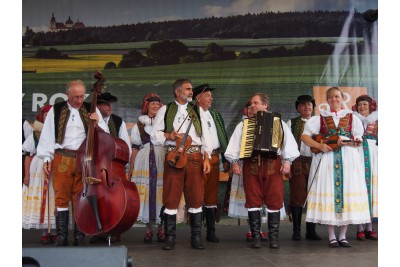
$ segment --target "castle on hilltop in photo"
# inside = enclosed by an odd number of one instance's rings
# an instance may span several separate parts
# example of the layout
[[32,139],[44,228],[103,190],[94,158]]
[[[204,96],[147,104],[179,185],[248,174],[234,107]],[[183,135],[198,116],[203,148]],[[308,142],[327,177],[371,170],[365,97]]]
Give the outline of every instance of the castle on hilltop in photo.
[[49,28],[50,32],[67,31],[65,30],[79,29],[86,28],[86,27],[83,22],[80,22],[79,19],[74,23],[69,16],[67,21],[65,23],[59,22],[57,22],[54,16],[54,13],[52,13],[52,16],[50,22],[50,26]]

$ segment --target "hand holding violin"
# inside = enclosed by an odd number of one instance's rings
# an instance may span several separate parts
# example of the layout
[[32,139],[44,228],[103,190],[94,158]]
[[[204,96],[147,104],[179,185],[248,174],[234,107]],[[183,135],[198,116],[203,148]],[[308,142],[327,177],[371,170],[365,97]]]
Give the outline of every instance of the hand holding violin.
[[352,140],[343,140],[339,138],[337,143],[339,147],[343,146],[347,146],[356,147],[361,146],[362,142],[362,141],[358,139]]
[[174,130],[172,132],[168,133],[164,133],[164,135],[166,138],[166,139],[174,141],[176,141],[177,138],[181,138],[181,134],[180,134]]
[[361,141],[359,139],[353,140],[343,140],[338,136],[340,135],[333,135],[326,137],[320,134],[312,136],[312,139],[318,143],[315,147],[311,147],[311,151],[316,154],[321,152],[325,153],[331,151],[335,151],[339,149],[340,147],[345,146],[349,146],[356,147],[360,145],[361,145]]

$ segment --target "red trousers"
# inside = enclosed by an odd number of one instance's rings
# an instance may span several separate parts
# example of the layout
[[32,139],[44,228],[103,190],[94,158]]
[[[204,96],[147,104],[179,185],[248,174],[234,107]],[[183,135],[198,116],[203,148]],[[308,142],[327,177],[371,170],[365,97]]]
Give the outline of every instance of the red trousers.
[[[180,169],[170,166],[165,159],[164,165],[163,188],[163,205],[168,209],[177,209],[183,192],[184,192],[185,200],[188,208],[199,208],[203,206],[204,190],[203,163],[203,155],[199,152],[187,154],[187,165]],[[168,152],[166,156],[167,159]]]
[[246,199],[245,208],[260,208],[264,203],[269,210],[280,210],[283,205],[283,198],[284,194],[283,189],[283,180],[280,172],[281,162],[279,156],[276,160],[270,159],[261,159],[260,166],[257,158],[245,159],[243,161],[243,183]]
[[213,206],[218,204],[219,179],[220,170],[219,169],[219,154],[212,154],[210,163],[211,167],[210,173],[209,173],[205,175],[204,186],[204,205],[207,206]]

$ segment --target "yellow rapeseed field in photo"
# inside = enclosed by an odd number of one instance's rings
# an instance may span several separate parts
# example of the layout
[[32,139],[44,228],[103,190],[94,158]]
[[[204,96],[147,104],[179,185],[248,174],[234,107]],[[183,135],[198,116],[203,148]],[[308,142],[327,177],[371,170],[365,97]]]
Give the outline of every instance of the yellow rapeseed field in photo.
[[105,64],[108,62],[114,62],[117,66],[121,59],[122,59],[122,55],[106,54],[99,54],[95,55],[70,55],[68,59],[42,59],[27,57],[22,57],[22,71],[36,71],[38,73],[71,72],[76,71],[91,71],[99,69],[103,69]]

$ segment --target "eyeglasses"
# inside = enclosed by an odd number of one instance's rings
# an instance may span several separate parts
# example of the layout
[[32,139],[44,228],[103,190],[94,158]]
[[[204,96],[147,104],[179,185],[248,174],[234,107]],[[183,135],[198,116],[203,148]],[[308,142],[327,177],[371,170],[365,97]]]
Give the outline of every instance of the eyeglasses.
[[74,96],[70,98],[75,101],[80,100],[84,100],[85,96],[86,95],[83,95],[79,96]]

